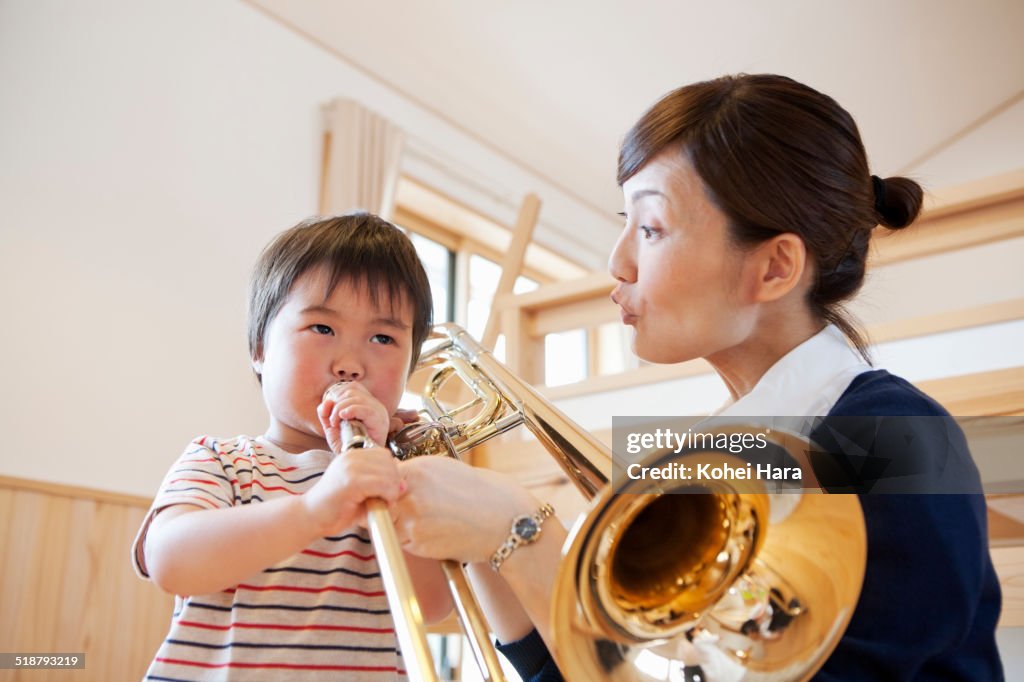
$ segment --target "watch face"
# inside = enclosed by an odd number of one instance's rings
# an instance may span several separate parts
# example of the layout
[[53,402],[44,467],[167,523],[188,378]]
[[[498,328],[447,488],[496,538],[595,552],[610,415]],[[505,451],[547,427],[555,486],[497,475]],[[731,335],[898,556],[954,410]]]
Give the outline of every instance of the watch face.
[[538,533],[539,529],[537,524],[532,517],[520,517],[515,520],[512,531],[524,541],[528,542],[534,539]]

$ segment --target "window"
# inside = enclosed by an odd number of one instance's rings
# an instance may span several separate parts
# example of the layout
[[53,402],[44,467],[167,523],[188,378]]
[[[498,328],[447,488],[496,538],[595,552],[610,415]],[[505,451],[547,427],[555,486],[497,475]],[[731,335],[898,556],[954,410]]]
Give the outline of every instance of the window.
[[[494,294],[497,289],[502,273],[501,265],[491,260],[475,254],[469,257],[468,295],[466,321],[466,330],[477,339],[481,338],[489,315]],[[521,275],[516,281],[512,292],[518,294],[535,290],[540,285],[537,281]]]
[[[427,272],[434,298],[435,322],[455,321],[477,339],[482,337],[492,308],[493,298],[502,274],[500,260],[511,239],[511,231],[408,178],[401,178],[396,196],[395,222],[408,231]],[[589,338],[585,329],[549,335],[545,343],[545,383],[552,385],[572,383],[586,378],[590,361]],[[583,267],[532,243],[521,275],[517,278],[513,291],[518,294],[531,291],[546,283],[579,277],[587,273]],[[504,360],[504,339],[500,335],[493,351],[498,359]]]
[[587,378],[589,357],[588,348],[587,329],[577,329],[564,332],[546,334],[544,351],[545,365],[545,386],[558,386],[578,382]]
[[409,236],[424,266],[432,292],[434,309],[434,323],[454,321],[455,269],[455,253],[441,244],[435,241],[411,231]]

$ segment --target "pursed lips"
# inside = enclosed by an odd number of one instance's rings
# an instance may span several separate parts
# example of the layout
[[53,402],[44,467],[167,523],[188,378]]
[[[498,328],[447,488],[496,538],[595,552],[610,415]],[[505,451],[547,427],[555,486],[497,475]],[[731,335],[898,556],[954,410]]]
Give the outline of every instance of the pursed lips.
[[620,315],[622,323],[628,325],[633,324],[637,319],[637,315],[627,308],[621,301],[621,292],[617,289],[612,292],[610,297],[613,303],[614,303],[620,307]]

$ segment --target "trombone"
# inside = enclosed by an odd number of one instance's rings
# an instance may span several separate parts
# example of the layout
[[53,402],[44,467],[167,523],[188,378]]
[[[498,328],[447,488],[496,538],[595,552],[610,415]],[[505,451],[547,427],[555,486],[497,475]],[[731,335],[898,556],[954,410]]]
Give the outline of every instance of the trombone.
[[[553,654],[566,679],[670,680],[698,674],[705,680],[742,673],[745,680],[806,680],[824,663],[846,628],[859,595],[866,557],[866,534],[858,500],[852,495],[771,495],[756,481],[689,483],[672,488],[664,482],[634,481],[614,470],[611,451],[510,371],[458,325],[437,325],[417,368],[433,368],[422,395],[427,421],[409,425],[388,443],[398,458],[442,453],[454,457],[495,436],[525,424],[591,504],[567,538],[552,600]],[[387,592],[411,680],[437,680],[425,643],[425,630],[386,508],[378,500],[368,514]],[[504,680],[482,615],[459,563],[444,562],[461,624],[485,679]],[[715,460],[735,466],[743,462],[729,453],[701,450],[653,452],[643,466]],[[440,389],[456,376],[468,387],[475,399],[450,411],[441,404]],[[773,447],[800,460],[801,440],[779,433],[772,435]],[[367,444],[357,431],[349,437],[356,446]],[[473,409],[476,413],[460,423],[456,417]],[[831,549],[840,541],[845,549],[841,557]],[[773,505],[792,507],[776,515]]]

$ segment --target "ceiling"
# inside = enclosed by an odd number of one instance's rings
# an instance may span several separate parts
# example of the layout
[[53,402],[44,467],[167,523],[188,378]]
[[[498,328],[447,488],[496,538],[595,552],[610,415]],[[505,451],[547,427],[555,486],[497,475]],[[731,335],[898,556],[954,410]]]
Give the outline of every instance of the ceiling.
[[873,0],[850,2],[794,0],[594,2],[521,0],[501,3],[460,0],[433,2],[302,0],[247,0],[284,27],[308,38],[595,210],[612,215],[622,203],[614,178],[618,142],[637,116],[663,93],[682,84],[734,72],[780,72],[835,96],[858,120],[876,174],[912,172],[934,187],[956,184],[1024,165],[1024,3],[1019,0]]

